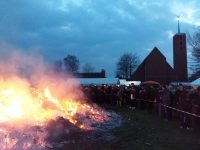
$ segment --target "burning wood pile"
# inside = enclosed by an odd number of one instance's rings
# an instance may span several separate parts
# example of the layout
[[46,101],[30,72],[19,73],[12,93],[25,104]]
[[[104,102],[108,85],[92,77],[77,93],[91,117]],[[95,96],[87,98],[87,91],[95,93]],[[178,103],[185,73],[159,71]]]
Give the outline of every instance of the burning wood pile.
[[[71,141],[84,135],[85,131],[103,131],[106,129],[116,126],[114,123],[116,118],[119,120],[119,116],[117,114],[105,111],[96,105],[87,103],[84,99],[84,93],[81,91],[78,83],[71,83],[61,77],[55,76],[55,74],[49,73],[47,74],[43,66],[39,68],[38,61],[32,61],[23,65],[21,57],[16,58],[9,62],[10,67],[6,67],[5,62],[0,62],[0,150],[40,150],[53,149],[57,146]],[[24,70],[26,74],[24,77]]]
[[92,106],[86,103],[82,103],[74,101],[71,99],[67,99],[59,100],[53,97],[50,92],[48,88],[44,89],[44,93],[41,93],[37,90],[32,88],[30,91],[32,93],[25,93],[29,91],[27,91],[17,87],[16,88],[10,87],[8,85],[0,90],[0,146],[1,150],[19,150],[38,149],[53,148],[53,142],[59,142],[64,139],[68,141],[74,139],[68,139],[72,132],[74,138],[81,136],[81,131],[96,130],[100,124],[110,121],[112,114],[103,110],[99,107],[95,105]]

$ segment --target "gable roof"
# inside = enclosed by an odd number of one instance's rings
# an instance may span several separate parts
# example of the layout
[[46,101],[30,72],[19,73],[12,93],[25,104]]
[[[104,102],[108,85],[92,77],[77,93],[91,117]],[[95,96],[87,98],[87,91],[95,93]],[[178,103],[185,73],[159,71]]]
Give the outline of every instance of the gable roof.
[[151,80],[149,79],[157,81],[161,83],[167,83],[173,81],[175,76],[174,73],[174,69],[170,66],[166,60],[166,58],[157,47],[154,47],[150,53],[149,54],[138,67],[133,73],[131,77],[134,80],[141,80],[139,81]]
[[[149,52],[149,56],[148,54],[147,56],[143,61],[138,67],[133,74],[138,70],[140,69],[138,68],[141,68],[145,63],[148,59],[154,55],[156,55],[156,54],[164,59],[166,59],[166,58],[160,51],[157,47],[154,47],[150,53]],[[168,63],[167,64],[171,67]]]
[[163,59],[167,59],[166,58],[157,47],[154,47],[147,57],[145,58],[143,62],[147,60],[148,58],[154,56],[152,55],[157,55],[163,58]]

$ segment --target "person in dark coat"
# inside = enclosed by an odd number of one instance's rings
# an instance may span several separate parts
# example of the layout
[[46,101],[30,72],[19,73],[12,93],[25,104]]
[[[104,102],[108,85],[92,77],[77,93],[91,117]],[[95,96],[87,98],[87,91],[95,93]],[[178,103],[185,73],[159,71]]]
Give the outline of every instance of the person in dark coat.
[[[190,97],[191,97],[192,103],[192,113],[197,115],[200,116],[200,87],[198,87],[197,90],[196,90],[192,93]],[[200,118],[195,116],[191,116],[191,124],[193,129],[197,131],[200,131]]]
[[186,113],[183,113],[185,112],[189,112],[189,113],[191,112],[192,104],[191,100],[190,99],[190,95],[189,90],[188,92],[185,88],[181,93],[179,101],[179,105],[181,110],[184,111],[184,112],[181,112],[180,115],[180,120],[181,128],[191,129],[190,128],[191,126],[190,121],[191,123],[190,115]]
[[[171,106],[172,102],[172,96],[168,86],[165,86],[163,93],[163,104],[166,106]],[[165,117],[167,120],[171,120],[171,112],[172,112],[170,108],[166,107],[164,107],[164,111]]]

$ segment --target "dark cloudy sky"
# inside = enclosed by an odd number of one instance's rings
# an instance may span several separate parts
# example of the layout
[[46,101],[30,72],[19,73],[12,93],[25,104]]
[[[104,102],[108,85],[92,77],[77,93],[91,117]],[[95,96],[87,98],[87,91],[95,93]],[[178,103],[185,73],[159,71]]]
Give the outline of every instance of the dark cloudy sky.
[[108,78],[114,76],[117,61],[121,54],[128,52],[137,53],[142,61],[148,54],[153,47],[157,46],[166,57],[169,63],[172,64],[172,36],[177,30],[177,23],[176,16],[181,15],[181,31],[186,33],[190,32],[200,25],[200,5],[199,0],[0,0],[0,45],[3,47],[11,47],[19,49],[25,53],[31,51],[42,55],[46,61],[51,62],[61,59],[68,54],[76,55],[79,59],[81,64],[89,63],[95,66],[96,71],[106,68]]

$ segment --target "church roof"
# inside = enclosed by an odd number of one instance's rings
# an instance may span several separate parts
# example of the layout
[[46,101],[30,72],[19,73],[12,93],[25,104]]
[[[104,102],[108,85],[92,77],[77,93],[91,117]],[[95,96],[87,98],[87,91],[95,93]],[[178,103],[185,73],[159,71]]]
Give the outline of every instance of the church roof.
[[153,55],[157,55],[163,58],[163,59],[167,59],[166,58],[160,51],[157,47],[154,47],[153,49],[149,54],[144,60],[145,61],[150,57],[155,56]]
[[135,80],[145,81],[145,80],[149,79],[153,79],[158,81],[159,82],[163,83],[167,83],[169,79],[170,81],[173,75],[173,69],[168,63],[166,60],[166,58],[157,47],[154,47],[150,53],[149,54],[138,67],[132,75],[132,79]]
[[[150,57],[154,57],[156,54],[159,58],[160,57],[164,59],[166,59],[166,58],[160,51],[157,47],[154,47],[150,53],[149,54],[138,67],[137,70],[143,65],[144,65],[144,64]],[[169,64],[168,65],[171,67]]]

